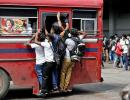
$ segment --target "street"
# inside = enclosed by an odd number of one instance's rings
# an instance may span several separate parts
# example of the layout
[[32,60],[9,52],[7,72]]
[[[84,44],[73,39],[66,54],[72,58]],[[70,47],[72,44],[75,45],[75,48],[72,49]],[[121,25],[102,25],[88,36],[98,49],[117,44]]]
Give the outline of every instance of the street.
[[[117,69],[112,68],[112,64],[109,64],[105,63],[105,68],[102,69],[102,75],[104,79],[104,82],[102,83],[86,84],[75,86],[74,87],[72,92],[71,93],[63,94],[56,94],[45,98],[47,100],[121,100],[120,97],[120,92],[126,85],[130,83],[130,71],[125,71],[121,68],[115,68]],[[8,100],[42,100],[43,98],[38,98],[31,94],[31,90],[10,90],[8,94],[5,99]]]

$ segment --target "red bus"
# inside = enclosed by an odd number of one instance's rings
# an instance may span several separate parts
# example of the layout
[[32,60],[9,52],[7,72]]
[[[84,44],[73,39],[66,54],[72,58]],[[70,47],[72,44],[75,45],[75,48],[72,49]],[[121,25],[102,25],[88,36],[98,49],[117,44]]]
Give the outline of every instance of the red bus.
[[[44,25],[45,19],[48,19],[48,23],[52,23],[54,20],[57,13],[58,12],[59,12],[64,15],[68,14],[69,16],[69,22],[70,28],[73,27],[86,32],[88,33],[86,37],[82,40],[86,45],[85,54],[81,61],[82,65],[82,67],[80,63],[76,63],[74,68],[73,69],[71,80],[69,86],[72,86],[78,84],[90,83],[99,82],[101,79],[101,59],[102,47],[103,31],[102,26],[103,4],[103,0],[9,0],[0,0],[0,98],[5,96],[7,93],[9,89],[10,85],[10,81],[13,83],[14,87],[27,88],[32,88],[33,90],[33,94],[37,94],[39,89],[39,86],[34,68],[35,64],[35,56],[34,52],[31,48],[27,48],[24,44],[26,42],[31,39],[33,33],[36,33],[37,29],[42,27]],[[11,25],[12,23],[13,27],[9,29],[6,27],[8,23],[6,22],[11,19]],[[31,30],[30,28],[31,25]]]

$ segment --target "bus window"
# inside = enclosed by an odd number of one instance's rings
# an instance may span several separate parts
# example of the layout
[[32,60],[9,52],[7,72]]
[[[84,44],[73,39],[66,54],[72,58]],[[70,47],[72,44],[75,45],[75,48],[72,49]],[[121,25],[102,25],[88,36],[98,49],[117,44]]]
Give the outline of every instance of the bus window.
[[85,32],[86,32],[91,35],[95,35],[97,31],[97,22],[96,11],[94,10],[89,10],[91,11],[86,10],[82,10],[76,9],[74,10],[73,11],[73,22],[72,20],[73,24],[72,22],[73,27]]
[[54,22],[57,22],[57,20],[56,16],[46,16],[46,22],[45,22],[47,30],[49,31],[47,32],[50,32],[52,25]]
[[73,19],[72,21],[73,25],[73,28],[77,28],[75,29],[81,30],[81,26],[80,26],[81,24],[81,20],[79,19]]
[[[45,24],[48,31],[49,32],[50,32],[52,25],[54,22],[57,22],[57,13],[43,13],[42,16],[41,26],[42,28]],[[61,14],[60,18],[63,25],[64,27],[65,19],[68,18],[68,14],[66,13],[61,13]]]
[[17,7],[1,7],[0,10],[0,34],[6,34],[11,35],[9,34],[22,35],[29,35],[35,33],[37,29],[37,9],[35,8],[28,8],[24,7],[26,8],[20,7],[21,8]]

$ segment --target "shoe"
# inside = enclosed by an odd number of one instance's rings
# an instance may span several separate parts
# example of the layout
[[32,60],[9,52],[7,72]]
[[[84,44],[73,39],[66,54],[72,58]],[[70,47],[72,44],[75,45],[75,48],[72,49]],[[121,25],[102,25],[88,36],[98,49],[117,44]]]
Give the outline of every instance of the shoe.
[[45,94],[41,92],[42,93],[37,94],[38,97],[46,97],[47,94]]
[[58,89],[58,87],[56,87],[52,89],[54,90],[52,91],[57,91]]
[[64,92],[64,89],[62,89],[58,90],[62,93]]
[[72,89],[66,89],[65,92],[72,92]]
[[67,89],[67,92],[72,92],[72,89]]
[[59,93],[59,91],[58,87],[54,88],[53,88],[52,92],[55,93]]

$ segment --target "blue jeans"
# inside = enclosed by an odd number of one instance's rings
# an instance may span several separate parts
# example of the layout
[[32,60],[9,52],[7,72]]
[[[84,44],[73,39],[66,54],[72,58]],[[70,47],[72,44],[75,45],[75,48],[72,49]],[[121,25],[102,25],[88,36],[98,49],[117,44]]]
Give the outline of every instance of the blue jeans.
[[117,67],[117,63],[119,59],[120,61],[120,63],[123,68],[123,61],[122,56],[120,56],[116,54],[115,55],[113,67]]
[[53,88],[59,87],[58,86],[58,71],[56,67],[54,66],[52,73],[52,84]]
[[125,70],[128,70],[128,57],[126,52],[124,55],[123,53],[123,64],[125,68]]
[[115,52],[114,51],[110,51],[109,54],[110,61],[113,62],[115,58]]
[[43,77],[44,65],[45,67],[44,62],[42,65],[38,64],[36,64],[35,69],[35,70],[37,74],[38,80],[40,84],[40,88],[42,88],[43,82]]

